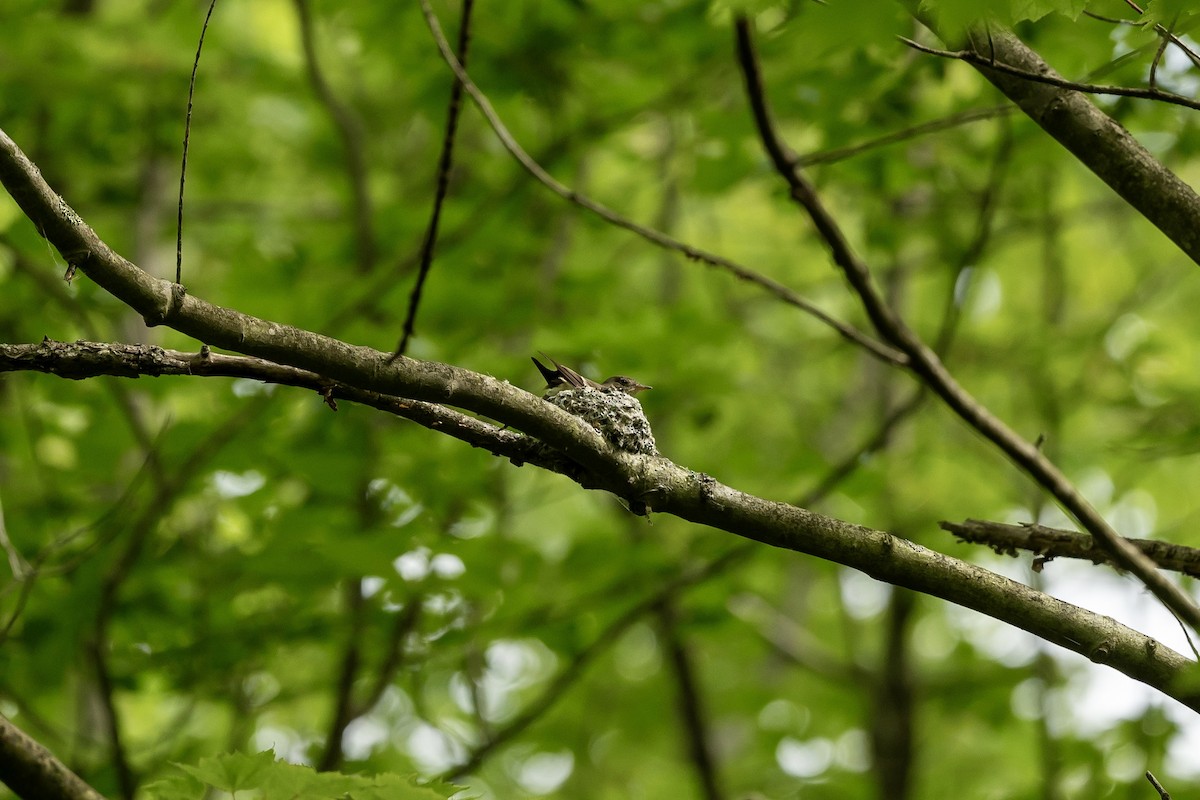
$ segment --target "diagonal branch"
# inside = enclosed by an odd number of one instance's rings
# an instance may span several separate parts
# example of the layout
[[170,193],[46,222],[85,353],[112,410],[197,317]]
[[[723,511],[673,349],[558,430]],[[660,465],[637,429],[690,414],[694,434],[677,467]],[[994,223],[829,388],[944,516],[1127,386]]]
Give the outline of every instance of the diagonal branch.
[[842,269],[880,335],[909,356],[908,368],[961,418],[1000,449],[1013,462],[1040,485],[1109,552],[1120,567],[1133,573],[1160,601],[1194,629],[1200,631],[1200,609],[1183,589],[1159,572],[1153,562],[1119,535],[1036,445],[1020,437],[961,386],[940,359],[900,317],[879,291],[867,266],[854,251],[836,221],[820,199],[813,185],[795,164],[795,159],[774,130],[747,18],[739,17],[734,24],[738,59],[745,78],[747,92],[762,142],[778,173],[787,182],[792,198],[804,209],[827,246],[835,263]]
[[[1076,91],[1004,72],[992,67],[990,63],[972,65],[1029,117],[1163,233],[1193,261],[1200,263],[1200,195],[1143,147],[1132,134],[1096,106],[1086,95]],[[969,43],[975,51],[990,54],[999,63],[1019,70],[1057,80],[1062,79],[1039,55],[1008,31],[992,30],[989,36],[979,32],[971,34]],[[936,25],[926,14],[916,12],[916,0],[902,0],[918,20],[936,32]]]
[[834,329],[846,339],[863,347],[873,356],[888,363],[901,364],[906,360],[903,355],[844,322],[837,320],[785,285],[731,260],[684,243],[660,231],[641,225],[564,185],[544,170],[516,141],[503,123],[485,95],[471,79],[452,51],[439,23],[427,0],[421,0],[422,10],[442,56],[485,117],[503,146],[529,174],[556,194],[594,214],[612,225],[629,231],[662,248],[680,253],[689,259],[725,270],[739,279],[757,285],[784,302],[800,309]]
[[[985,613],[1125,673],[1200,711],[1200,686],[1188,682],[1192,661],[1113,620],[1060,601],[1014,581],[884,532],[850,524],[784,503],[748,495],[662,458],[624,453],[614,448],[585,422],[503,381],[448,365],[402,358],[389,363],[389,354],[214,305],[186,294],[179,285],[153,278],[111,250],[46,183],[13,141],[0,131],[0,180],[38,229],[71,262],[109,292],[144,315],[151,324],[167,324],[182,333],[268,361],[303,370],[357,390],[391,395],[398,405],[418,401],[454,405],[523,430],[584,468],[583,485],[635,500],[638,505],[772,546],[803,553],[858,569],[877,580],[903,586]],[[483,440],[519,435],[494,429],[479,431]]]
[[38,798],[42,800],[105,800],[102,796],[67,767],[48,750],[17,727],[4,716],[0,716],[0,781],[21,798]]
[[[463,83],[456,79],[451,90],[444,136],[437,169],[437,181],[432,212],[421,247],[418,274],[411,293],[400,339],[395,352],[395,358],[404,355],[415,330],[415,321],[426,280],[432,266],[442,209],[449,190],[449,182],[452,165],[455,140],[462,105]],[[466,65],[469,51],[471,16],[475,0],[463,0],[457,51],[457,56],[461,64]]]

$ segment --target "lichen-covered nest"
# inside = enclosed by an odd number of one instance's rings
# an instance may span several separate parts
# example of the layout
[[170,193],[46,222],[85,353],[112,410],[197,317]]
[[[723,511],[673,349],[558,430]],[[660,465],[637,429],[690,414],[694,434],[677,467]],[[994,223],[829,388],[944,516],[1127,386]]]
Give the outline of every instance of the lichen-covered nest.
[[599,390],[586,388],[562,390],[546,397],[547,401],[580,418],[587,422],[615,447],[624,451],[648,455],[657,455],[656,443],[640,403],[636,398],[618,389],[607,387]]

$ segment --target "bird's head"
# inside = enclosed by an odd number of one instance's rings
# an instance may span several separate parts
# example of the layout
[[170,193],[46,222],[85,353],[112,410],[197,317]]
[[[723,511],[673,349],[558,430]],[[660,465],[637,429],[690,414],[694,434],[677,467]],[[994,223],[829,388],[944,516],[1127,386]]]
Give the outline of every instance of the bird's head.
[[633,379],[625,376],[618,375],[609,378],[600,385],[606,388],[614,388],[629,395],[635,395],[640,392],[653,388],[650,386],[644,385]]

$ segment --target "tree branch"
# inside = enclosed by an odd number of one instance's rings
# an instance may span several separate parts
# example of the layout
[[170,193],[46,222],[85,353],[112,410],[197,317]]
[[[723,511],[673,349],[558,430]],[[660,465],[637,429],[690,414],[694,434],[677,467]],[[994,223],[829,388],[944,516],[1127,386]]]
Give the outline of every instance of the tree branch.
[[1181,95],[1158,89],[1152,85],[1148,88],[1138,88],[1075,82],[1050,73],[1037,72],[1010,65],[998,59],[983,55],[973,50],[959,50],[955,51],[933,48],[902,36],[897,38],[908,47],[923,53],[949,59],[960,60],[978,67],[986,67],[990,71],[1067,90],[1089,94],[1130,97],[1160,101],[1200,111],[1200,101]]
[[[941,528],[953,534],[961,541],[988,546],[999,555],[1017,556],[1018,551],[1029,551],[1039,557],[1035,563],[1043,564],[1056,558],[1067,558],[1087,560],[1095,564],[1118,566],[1110,553],[1097,547],[1094,538],[1087,534],[1047,527],[1034,523],[1015,525],[989,521],[969,519],[959,523],[943,521],[939,523]],[[1160,540],[1126,539],[1162,569],[1176,571],[1189,576],[1200,578],[1200,549],[1174,544]]]
[[743,16],[735,20],[735,38],[739,64],[744,74],[747,94],[762,142],[777,172],[787,182],[792,197],[805,211],[828,248],[833,261],[842,270],[880,335],[908,356],[907,367],[957,415],[1001,450],[1008,458],[1045,490],[1113,555],[1120,567],[1133,573],[1166,606],[1195,630],[1200,631],[1200,608],[1184,590],[1158,571],[1153,562],[1119,535],[1035,444],[1024,440],[959,384],[935,352],[907,325],[878,289],[866,263],[856,254],[834,217],[824,205],[814,186],[795,164],[795,157],[775,132],[753,43],[749,20]]
[[[1120,671],[1200,710],[1200,687],[1187,681],[1192,661],[1115,621],[1060,601],[971,564],[964,563],[885,532],[846,523],[800,508],[751,496],[661,458],[618,452],[585,422],[508,383],[453,366],[402,358],[389,363],[389,354],[219,307],[185,294],[178,285],[153,278],[111,250],[48,186],[12,140],[0,131],[0,180],[40,231],[80,270],[153,322],[247,354],[309,372],[360,391],[391,395],[400,406],[418,400],[459,406],[521,429],[583,467],[588,488],[604,489],[648,508],[779,548],[801,552],[857,569],[877,579],[936,596],[994,617]],[[477,422],[477,434],[497,444],[513,434]],[[459,434],[432,423],[429,428]]]
[[46,339],[38,345],[0,345],[0,372],[33,370],[76,380],[104,376],[133,378],[177,375],[238,378],[306,389],[316,393],[336,410],[336,400],[344,400],[368,406],[416,422],[422,426],[448,434],[475,447],[480,447],[519,463],[531,463],[553,471],[568,472],[565,462],[530,439],[517,433],[504,431],[489,423],[437,405],[361,390],[325,379],[314,373],[255,358],[214,353],[205,348],[196,353],[169,350],[150,345],[133,345],[87,342],[64,343]]
[[[1033,120],[1163,233],[1194,261],[1200,264],[1200,195],[1153,156],[1123,127],[1098,108],[1086,95],[1072,89],[1008,73],[992,66],[988,57],[988,64],[972,64],[976,69]],[[999,63],[1025,73],[1041,75],[1048,80],[1061,81],[1061,77],[1032,50],[1010,32],[993,29],[986,41],[978,31],[969,36],[972,49],[988,53]],[[916,11],[916,2],[905,0],[905,4],[922,23],[937,32],[932,20]]]
[[[396,357],[404,355],[410,340],[415,331],[415,322],[425,283],[433,262],[442,209],[449,190],[449,181],[453,160],[454,145],[462,106],[463,84],[456,78],[452,87],[447,112],[447,117],[441,153],[438,162],[435,194],[431,215],[421,247],[418,274],[410,295],[407,313],[404,322],[400,339],[395,352]],[[463,0],[462,7],[457,52],[458,59],[465,67],[469,50],[471,17],[474,0]]]
[[443,58],[487,120],[503,146],[529,174],[553,192],[615,226],[629,231],[660,247],[680,253],[689,259],[722,269],[740,279],[758,286],[784,302],[800,309],[834,329],[846,339],[863,347],[874,357],[889,363],[904,363],[904,356],[885,344],[881,343],[850,325],[834,318],[785,285],[733,261],[679,241],[660,231],[638,224],[603,205],[562,184],[535,162],[513,137],[501,120],[486,96],[471,79],[450,48],[440,25],[427,0],[421,0],[421,8]]
[[0,716],[0,780],[18,796],[27,800],[105,800],[102,796],[74,773],[48,750],[27,735],[4,716]]
[[[884,532],[846,523],[796,507],[745,494],[662,458],[615,453],[600,439],[592,460],[613,458],[618,469],[571,476],[583,485],[642,500],[652,510],[720,529],[760,543],[815,556],[857,569],[879,580],[912,589],[985,613],[1122,672],[1200,711],[1200,687],[1186,682],[1192,662],[1161,644],[1108,618],[1058,600],[1019,583]],[[561,465],[537,456],[537,443],[526,437],[436,406],[336,385],[330,390],[332,397],[360,400],[491,451],[563,473]],[[245,377],[285,376],[287,368],[257,360],[209,354],[214,370]],[[47,348],[59,358],[78,345],[45,344],[39,345],[0,345],[0,371],[29,368],[29,349]],[[81,353],[97,347],[126,348],[141,352],[156,349],[137,345],[100,345],[81,343]],[[293,370],[294,385],[305,380],[319,386],[321,377]],[[163,351],[169,358],[186,355],[199,370],[206,356]],[[129,375],[128,362],[103,374]],[[74,378],[84,377],[84,370],[76,365],[64,371]],[[177,374],[187,374],[185,361],[173,367]],[[150,374],[166,374],[157,361]],[[24,349],[21,359],[11,355]],[[380,363],[388,356],[379,352]]]

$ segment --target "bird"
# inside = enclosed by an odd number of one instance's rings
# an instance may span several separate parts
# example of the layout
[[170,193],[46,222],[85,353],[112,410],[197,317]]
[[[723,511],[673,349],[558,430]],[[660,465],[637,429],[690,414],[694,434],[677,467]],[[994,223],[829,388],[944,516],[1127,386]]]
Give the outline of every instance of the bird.
[[632,396],[652,388],[626,376],[619,375],[610,377],[601,383],[589,379],[572,369],[561,364],[544,353],[540,353],[554,365],[554,369],[547,367],[535,357],[530,357],[547,382],[546,388],[552,394],[562,390],[573,390],[587,388],[595,390],[615,389]]

